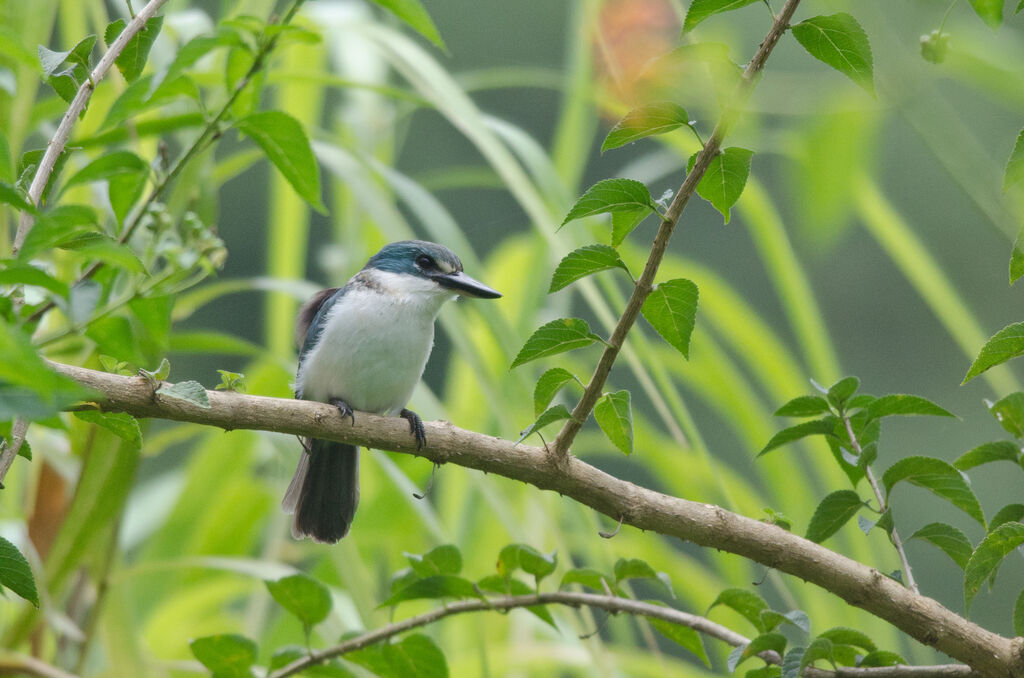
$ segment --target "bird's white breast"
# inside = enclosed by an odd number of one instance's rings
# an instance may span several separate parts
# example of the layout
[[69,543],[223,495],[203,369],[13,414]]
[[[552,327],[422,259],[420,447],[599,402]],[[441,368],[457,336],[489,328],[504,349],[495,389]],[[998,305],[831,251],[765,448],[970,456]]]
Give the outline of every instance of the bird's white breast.
[[438,288],[434,282],[405,275],[376,271],[364,272],[360,274],[367,284],[353,284],[328,312],[321,335],[300,366],[296,385],[304,399],[324,401],[339,397],[357,410],[393,415],[404,408],[422,374],[433,345],[434,320],[442,304],[453,295]]

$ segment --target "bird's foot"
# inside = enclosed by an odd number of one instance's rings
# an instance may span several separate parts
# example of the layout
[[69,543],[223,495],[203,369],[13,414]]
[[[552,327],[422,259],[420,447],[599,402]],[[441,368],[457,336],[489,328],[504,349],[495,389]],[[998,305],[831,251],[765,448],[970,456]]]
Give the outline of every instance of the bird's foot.
[[355,424],[354,411],[348,403],[339,398],[332,398],[327,402],[337,408],[342,418],[349,417],[353,426]]
[[414,412],[408,409],[403,408],[399,416],[407,420],[410,425],[410,429],[416,440],[417,446],[417,450],[421,450],[426,444],[425,428],[421,418]]

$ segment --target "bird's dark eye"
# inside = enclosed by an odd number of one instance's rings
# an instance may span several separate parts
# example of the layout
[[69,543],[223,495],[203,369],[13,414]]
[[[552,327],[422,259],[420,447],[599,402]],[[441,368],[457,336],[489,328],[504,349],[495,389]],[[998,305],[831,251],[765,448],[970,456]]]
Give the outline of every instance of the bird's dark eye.
[[418,256],[416,260],[416,264],[422,269],[427,270],[432,270],[437,268],[435,261],[427,255],[423,254]]

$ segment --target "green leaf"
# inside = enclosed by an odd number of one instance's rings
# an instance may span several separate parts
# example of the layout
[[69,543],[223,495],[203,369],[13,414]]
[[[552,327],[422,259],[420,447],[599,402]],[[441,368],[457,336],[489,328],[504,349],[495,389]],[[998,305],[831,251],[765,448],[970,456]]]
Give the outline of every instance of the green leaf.
[[977,547],[969,560],[965,569],[964,589],[965,593],[965,607],[969,610],[971,603],[985,581],[994,576],[1005,557],[1019,546],[1024,543],[1024,525],[1015,521],[1001,525],[987,535]]
[[860,384],[858,377],[849,376],[839,380],[828,389],[827,396],[828,402],[838,409],[842,409],[848,400],[856,392]]
[[974,549],[967,537],[958,529],[948,524],[935,522],[924,526],[911,535],[910,539],[922,539],[931,543],[939,548],[949,556],[961,569],[965,569]]
[[[698,195],[711,203],[723,215],[726,225],[730,220],[730,209],[740,197],[749,175],[753,152],[739,147],[731,147],[723,150],[711,160],[696,189]],[[688,159],[687,172],[691,171],[698,155],[694,154]]]
[[31,214],[38,214],[38,211],[15,186],[5,182],[0,182],[0,203],[10,205],[18,210],[28,212]]
[[412,568],[419,577],[426,577],[436,575],[458,575],[462,568],[462,557],[458,547],[451,545],[441,545],[422,555],[405,553],[405,555],[409,561]]
[[673,102],[656,102],[632,110],[610,130],[601,147],[601,152],[619,147],[648,136],[666,133],[682,126],[689,126],[689,117],[685,109]]
[[994,515],[989,524],[989,531],[996,529],[998,526],[1008,522],[1020,522],[1024,521],[1024,504],[1012,503],[1003,507]]
[[81,410],[74,413],[78,419],[100,426],[110,431],[136,448],[140,448],[142,444],[142,435],[138,422],[133,416],[123,413],[107,413],[96,410]]
[[88,35],[77,43],[71,50],[60,52],[51,50],[41,45],[38,46],[38,58],[43,71],[44,78],[54,75],[63,64],[67,62],[89,69],[89,57],[97,39],[97,35]]
[[781,678],[800,678],[801,666],[802,661],[806,648],[802,646],[797,646],[787,651],[783,658],[781,668]]
[[646,185],[634,180],[618,178],[601,181],[589,188],[574,204],[560,226],[574,220],[598,214],[620,212],[657,211]]
[[91,232],[82,234],[59,244],[59,248],[72,252],[75,257],[91,263],[99,260],[115,269],[123,269],[133,273],[146,273],[145,266],[136,254],[127,246],[104,234]]
[[431,18],[419,0],[374,0],[375,3],[389,10],[415,30],[429,40],[440,49],[447,51],[446,46],[439,32]]
[[1012,286],[1020,277],[1024,276],[1024,225],[1018,233],[1014,242],[1009,265],[1009,282]]
[[43,419],[52,415],[74,402],[89,396],[91,392],[70,379],[56,373],[40,358],[27,335],[16,327],[5,322],[0,322],[0,372],[0,421],[10,420],[19,415],[31,420]]
[[519,442],[548,425],[554,422],[571,418],[571,414],[567,408],[563,405],[559,404],[549,408],[539,415],[533,424],[522,432],[518,442]]
[[1024,129],[1018,135],[1008,160],[1005,168],[1002,189],[1005,192],[1022,181],[1024,178]]
[[965,383],[990,368],[1005,362],[1024,353],[1024,322],[1010,325],[1004,328],[991,337],[982,348],[978,356],[969,369],[962,383]]
[[837,418],[833,416],[828,416],[821,419],[801,423],[777,432],[757,455],[761,456],[785,444],[813,435],[828,435],[832,433],[837,423]]
[[630,393],[626,390],[622,390],[612,393],[606,393],[600,397],[594,408],[594,416],[601,429],[612,442],[625,454],[631,454],[633,447],[633,428],[630,401]]
[[815,662],[823,660],[827,661],[834,667],[837,665],[833,653],[834,647],[832,641],[827,638],[818,637],[809,644],[802,657],[800,666],[801,672]]
[[925,415],[954,417],[956,416],[926,398],[914,395],[893,394],[876,398],[866,409],[869,418],[877,418],[894,415]]
[[[668,574],[661,572],[657,572],[644,560],[633,558],[620,558],[614,565],[615,584],[627,579],[649,579],[658,581],[670,596],[675,597]],[[614,590],[618,590],[617,585]]]
[[396,643],[378,643],[345,655],[345,659],[360,665],[381,678],[447,678],[449,674],[445,656],[438,646],[427,635],[413,634]]
[[19,596],[30,602],[34,607],[39,608],[39,600],[34,578],[29,564],[14,544],[0,536],[0,588],[6,587]]
[[321,187],[319,166],[301,124],[293,117],[280,111],[267,111],[250,115],[236,122],[235,127],[255,141],[300,196],[319,212],[326,213],[326,209],[321,200]]
[[663,635],[694,655],[710,669],[711,665],[699,633],[691,628],[653,617],[647,619],[652,627]]
[[708,609],[708,611],[719,605],[723,605],[732,609],[748,620],[759,631],[764,631],[764,622],[761,615],[762,611],[770,609],[764,599],[752,592],[738,588],[732,588],[722,591]]
[[730,655],[727,662],[730,671],[735,671],[736,667],[748,659],[766,651],[774,651],[780,655],[784,655],[787,639],[780,633],[763,633],[750,641],[747,645],[736,648]]
[[304,574],[299,573],[273,581],[265,581],[266,587],[276,602],[287,611],[299,619],[303,626],[309,628],[325,620],[330,612],[332,605],[332,600],[328,589],[318,581]]
[[822,638],[830,640],[835,645],[849,645],[857,647],[869,652],[875,651],[877,649],[876,645],[869,636],[860,631],[851,628],[843,627],[833,627],[819,634],[817,638]]
[[689,344],[694,326],[699,294],[697,286],[691,281],[686,279],[674,279],[656,285],[644,302],[641,309],[643,316],[662,337],[688,359]]
[[511,544],[504,547],[499,554],[498,565],[498,574],[504,577],[509,577],[517,569],[521,569],[528,574],[533,575],[538,586],[541,580],[552,573],[557,565],[557,557],[555,553],[546,555],[527,545],[521,544]]
[[959,471],[947,462],[936,458],[921,456],[912,456],[900,460],[889,467],[883,475],[883,484],[888,496],[896,482],[905,481],[927,489],[950,502],[976,520],[984,527],[985,523],[984,516],[978,500]]
[[186,401],[201,408],[210,408],[210,402],[205,388],[199,383],[191,380],[176,383],[171,385],[164,384],[157,391],[158,395]]
[[179,353],[190,353],[199,354],[208,353],[228,355],[255,356],[261,355],[263,350],[260,346],[244,339],[227,333],[212,331],[197,331],[181,332],[177,331],[169,337],[169,347],[171,351]]
[[[85,233],[99,230],[98,218],[94,209],[81,205],[61,205],[38,216],[35,224],[28,234],[18,255],[19,260],[27,263],[36,254],[56,247],[60,247],[62,243]],[[0,193],[2,193],[2,185],[0,185]]]
[[217,370],[221,377],[221,382],[215,388],[215,390],[222,390],[236,392],[244,392],[246,387],[244,375],[242,374],[220,369]]
[[553,275],[548,293],[553,293],[582,278],[597,272],[613,268],[620,268],[628,273],[628,269],[614,248],[604,245],[596,244],[579,248],[565,256],[558,265]]
[[773,416],[805,417],[815,416],[829,412],[829,405],[825,398],[818,396],[799,396],[792,399],[775,411]]
[[101,155],[70,177],[64,185],[63,190],[77,185],[106,180],[116,176],[126,174],[141,175],[145,178],[149,170],[149,165],[137,155],[129,151],[114,151]]
[[625,239],[652,211],[646,208],[629,211],[619,211],[613,212],[611,217],[612,227],[612,231],[611,242],[613,247],[618,247]]
[[567,383],[578,380],[573,374],[564,368],[556,367],[548,370],[543,373],[535,386],[533,399],[534,401],[535,415],[539,416],[546,409],[560,389]]
[[[490,575],[477,582],[477,587],[484,591],[489,591],[508,596],[527,595],[535,593],[528,585],[518,579],[501,577],[497,575]],[[530,612],[552,627],[557,629],[555,622],[546,605],[535,605],[525,608]]]
[[416,599],[433,599],[479,597],[472,582],[462,577],[451,575],[435,575],[416,580],[393,594],[377,607],[387,607],[396,605],[404,601]]
[[1015,392],[990,405],[989,409],[991,413],[1007,432],[1018,438],[1024,438],[1024,392]]
[[617,590],[615,582],[604,573],[588,568],[578,568],[567,571],[564,575],[559,586],[560,589],[572,584],[579,584],[597,591],[604,592],[606,588],[614,592]]
[[907,661],[901,656],[894,652],[883,650],[876,650],[865,655],[859,664],[859,667],[867,668],[872,667],[885,667],[899,665],[906,665]]
[[965,453],[955,460],[953,465],[959,470],[964,471],[988,463],[1003,460],[1017,463],[1020,456],[1020,449],[1017,444],[1009,441],[997,441],[980,445]]
[[874,96],[873,67],[873,59],[868,37],[856,19],[847,13],[838,13],[833,15],[813,17],[793,26],[791,30],[794,36],[809,54],[842,73],[869,92]]
[[690,5],[684,21],[682,30],[684,34],[692,29],[701,22],[712,15],[741,8],[759,1],[760,0],[693,0]]
[[[163,21],[163,16],[154,16],[146,21],[142,29],[130,38],[121,54],[117,58],[115,63],[125,79],[129,83],[135,80],[143,71],[151,48],[161,29]],[[122,33],[126,25],[125,19],[117,19],[106,27],[104,34],[104,40],[109,46]]]
[[976,13],[990,28],[995,29],[999,27],[1002,22],[1003,14],[1004,0],[970,0],[970,4]]
[[66,284],[54,278],[43,270],[28,264],[13,264],[8,261],[0,260],[0,265],[4,265],[0,270],[0,285],[26,285],[40,287],[48,290],[67,300],[69,294],[69,290]]
[[1018,637],[1024,636],[1024,590],[1022,590],[1015,602],[1013,614],[1013,626],[1015,635]]
[[811,519],[805,538],[816,543],[820,543],[834,534],[864,506],[864,502],[854,490],[838,490],[825,497],[817,507]]
[[191,651],[202,664],[211,671],[216,678],[247,678],[251,677],[250,668],[256,661],[258,648],[255,642],[243,636],[235,634],[221,634],[194,639],[190,644]]
[[590,331],[589,325],[584,320],[576,318],[562,318],[554,320],[543,325],[535,331],[525,343],[511,364],[510,369],[536,359],[588,346],[597,341],[601,341],[599,337]]

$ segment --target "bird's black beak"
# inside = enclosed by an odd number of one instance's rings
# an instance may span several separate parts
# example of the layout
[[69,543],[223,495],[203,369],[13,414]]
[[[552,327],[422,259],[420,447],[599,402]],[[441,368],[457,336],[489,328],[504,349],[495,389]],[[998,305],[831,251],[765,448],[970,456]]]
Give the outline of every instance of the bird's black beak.
[[480,282],[460,271],[432,276],[441,286],[451,290],[463,296],[468,296],[482,298],[498,298],[502,296],[499,292]]

